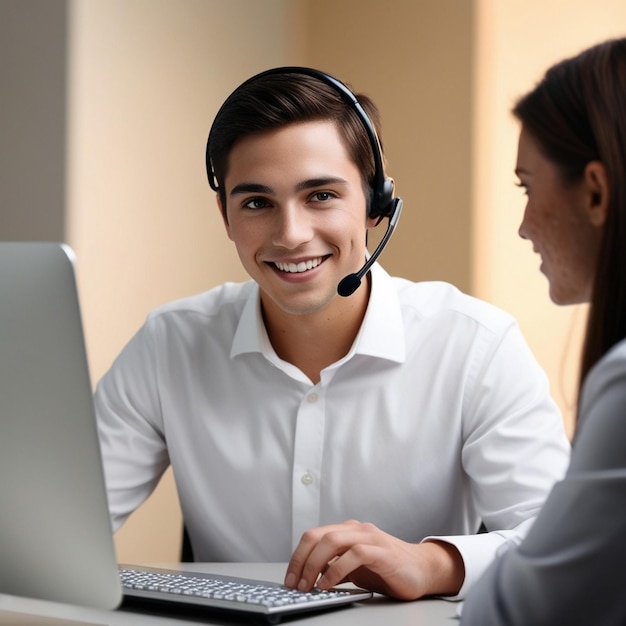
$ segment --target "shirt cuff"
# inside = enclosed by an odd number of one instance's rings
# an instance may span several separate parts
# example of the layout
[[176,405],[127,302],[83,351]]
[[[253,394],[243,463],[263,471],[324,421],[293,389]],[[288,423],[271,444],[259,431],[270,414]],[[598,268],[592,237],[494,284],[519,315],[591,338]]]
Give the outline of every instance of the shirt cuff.
[[480,577],[500,552],[505,549],[506,544],[515,545],[520,537],[511,531],[498,531],[473,535],[445,536],[428,536],[421,542],[434,541],[444,542],[455,546],[461,555],[464,564],[465,572],[464,583],[456,596],[440,596],[444,599],[453,601],[458,600],[463,600],[472,586]]

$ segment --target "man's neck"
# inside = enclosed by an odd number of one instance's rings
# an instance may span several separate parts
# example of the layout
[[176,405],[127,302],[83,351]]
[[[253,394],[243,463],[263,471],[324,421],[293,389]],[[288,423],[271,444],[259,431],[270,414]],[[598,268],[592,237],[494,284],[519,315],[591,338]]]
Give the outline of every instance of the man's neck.
[[301,370],[315,384],[319,382],[322,370],[345,356],[349,351],[360,329],[369,302],[369,282],[348,298],[338,300],[335,306],[307,315],[293,315],[271,305],[263,307],[264,322],[271,343],[278,356]]

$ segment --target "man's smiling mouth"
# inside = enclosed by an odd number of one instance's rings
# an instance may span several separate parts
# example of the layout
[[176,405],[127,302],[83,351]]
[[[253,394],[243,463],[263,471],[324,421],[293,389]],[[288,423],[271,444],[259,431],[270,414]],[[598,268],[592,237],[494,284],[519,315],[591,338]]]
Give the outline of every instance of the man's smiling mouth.
[[301,273],[313,269],[318,266],[324,261],[324,257],[320,257],[313,259],[311,259],[305,262],[294,263],[290,263],[274,262],[275,267],[281,271],[289,273]]

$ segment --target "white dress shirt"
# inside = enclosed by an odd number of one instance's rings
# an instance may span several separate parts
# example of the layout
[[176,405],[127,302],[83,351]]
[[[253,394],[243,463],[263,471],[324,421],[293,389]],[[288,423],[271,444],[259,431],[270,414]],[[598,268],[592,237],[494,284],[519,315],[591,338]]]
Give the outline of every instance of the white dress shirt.
[[[562,477],[570,454],[560,415],[549,395],[549,385],[512,317],[441,282],[417,283],[391,277],[377,264],[373,265],[370,303],[360,331],[348,355],[322,371],[320,383],[314,385],[300,370],[278,357],[269,342],[260,313],[258,286],[253,282],[230,284],[164,306],[153,312],[98,385],[96,404],[112,521],[116,530],[153,489],[170,462],[196,561],[287,561],[305,529],[352,519],[370,522],[405,541],[418,542],[434,534],[456,544],[465,560],[466,578],[459,598],[492,560],[499,546],[511,539],[519,540],[537,513],[554,482]],[[482,520],[492,532],[474,536]]]
[[538,626],[555,624],[617,626],[626,624],[626,597],[624,591],[626,569],[626,340],[616,345],[590,372],[582,389],[580,412],[570,466],[564,479],[555,486],[529,535],[519,548],[508,552],[490,568],[467,599],[463,611],[463,625],[489,626],[526,625]]

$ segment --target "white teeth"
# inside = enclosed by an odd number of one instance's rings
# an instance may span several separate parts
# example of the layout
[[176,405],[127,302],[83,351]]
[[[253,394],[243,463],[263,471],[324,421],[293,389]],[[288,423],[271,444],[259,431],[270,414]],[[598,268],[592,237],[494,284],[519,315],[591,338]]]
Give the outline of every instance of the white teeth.
[[299,273],[307,271],[312,269],[320,265],[323,259],[321,257],[319,258],[310,260],[305,262],[301,262],[297,264],[293,263],[287,263],[275,262],[275,265],[279,270],[290,273]]

